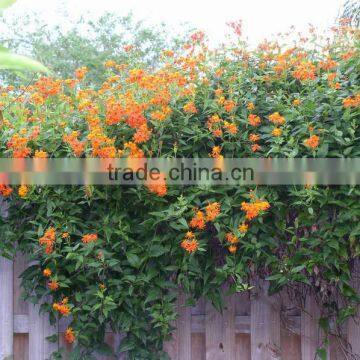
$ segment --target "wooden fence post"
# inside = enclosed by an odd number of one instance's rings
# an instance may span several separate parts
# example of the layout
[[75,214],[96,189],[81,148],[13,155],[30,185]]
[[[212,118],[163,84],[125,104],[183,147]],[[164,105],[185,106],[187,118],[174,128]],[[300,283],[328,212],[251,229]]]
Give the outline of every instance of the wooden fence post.
[[11,359],[13,355],[13,263],[12,261],[2,257],[0,257],[0,359]]
[[257,293],[255,298],[251,300],[251,360],[268,360],[281,359],[280,336],[280,313],[279,304],[276,303],[276,297],[269,297],[267,293],[268,287],[268,283],[264,281],[259,281],[258,284]]
[[29,360],[37,360],[42,359],[47,360],[53,352],[58,349],[58,342],[52,343],[45,338],[54,334],[58,334],[58,325],[52,326],[49,322],[49,318],[47,313],[43,313],[39,314],[40,304],[34,305],[29,304]]
[[[359,306],[357,315],[356,320],[350,319],[348,323],[348,341],[351,347],[351,351],[356,357],[356,359],[360,359],[360,308]],[[358,259],[354,267],[352,286],[360,293],[360,262]]]

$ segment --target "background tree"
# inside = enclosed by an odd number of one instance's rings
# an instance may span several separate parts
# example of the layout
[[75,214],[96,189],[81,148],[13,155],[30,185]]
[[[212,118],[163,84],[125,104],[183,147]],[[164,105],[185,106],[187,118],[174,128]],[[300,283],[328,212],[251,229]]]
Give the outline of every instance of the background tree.
[[[57,76],[64,78],[73,76],[75,68],[84,66],[88,67],[91,80],[96,83],[104,81],[106,77],[103,67],[103,63],[108,60],[114,60],[118,63],[131,60],[132,64],[148,67],[156,67],[160,55],[164,49],[178,49],[188,34],[185,30],[181,36],[168,34],[163,24],[156,27],[147,26],[141,21],[135,21],[131,15],[122,16],[106,13],[93,20],[88,18],[80,18],[73,22],[69,21],[69,15],[65,12],[59,14],[61,21],[57,20],[60,25],[50,24],[37,13],[33,12],[24,16],[14,16],[0,19],[0,27],[1,31],[0,42],[20,53],[36,58],[44,64]],[[11,74],[2,75],[2,79],[13,84],[25,81]]]

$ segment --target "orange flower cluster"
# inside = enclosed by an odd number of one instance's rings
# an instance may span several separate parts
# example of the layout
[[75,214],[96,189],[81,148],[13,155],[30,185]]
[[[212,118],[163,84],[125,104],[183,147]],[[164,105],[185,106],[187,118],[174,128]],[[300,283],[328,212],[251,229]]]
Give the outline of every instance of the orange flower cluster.
[[49,227],[45,232],[44,236],[42,236],[39,240],[39,244],[41,245],[45,245],[45,250],[46,254],[50,254],[54,251],[53,250],[54,243],[56,239],[56,233],[54,228],[53,227]]
[[64,335],[65,341],[70,344],[72,344],[75,340],[75,335],[73,329],[70,327],[68,327],[65,332]]
[[188,102],[190,103],[186,103],[183,107],[183,109],[186,113],[193,114],[197,113],[198,110],[197,109],[194,103],[192,102]]
[[147,126],[147,124],[142,124],[136,131],[136,132],[133,137],[133,141],[137,144],[138,144],[146,142],[150,139],[151,135],[151,131]]
[[216,159],[220,159],[223,158],[223,155],[221,155],[221,147],[219,146],[215,146],[212,148],[212,152],[208,155],[211,157]]
[[83,153],[85,149],[85,142],[80,141],[78,140],[79,132],[77,131],[73,131],[72,133],[68,135],[64,135],[63,139],[65,143],[69,144],[76,157],[80,157]]
[[269,115],[269,120],[276,125],[281,125],[285,123],[285,118],[278,113],[280,112],[274,112],[273,114]]
[[59,94],[61,91],[61,82],[60,80],[56,80],[49,78],[45,77],[41,77],[35,84],[34,86],[40,95],[41,94],[42,98],[46,98],[50,96],[54,96]]
[[13,157],[16,158],[23,158],[28,157],[31,153],[31,149],[27,146],[29,139],[25,137],[23,137],[18,134],[14,134],[10,140],[7,144],[7,148],[14,150],[13,151]]
[[93,233],[94,234],[87,234],[82,237],[82,241],[84,244],[91,243],[97,241],[98,237],[98,235]]
[[48,287],[51,291],[55,291],[58,290],[59,286],[58,282],[55,280],[50,280],[47,285]]
[[247,232],[248,230],[248,225],[245,223],[243,223],[239,225],[238,230],[241,232],[239,233],[243,233],[243,234]]
[[21,198],[25,198],[28,192],[28,187],[25,185],[21,185],[18,190],[18,194]]
[[217,202],[212,202],[214,203],[209,203],[205,208],[206,217],[206,221],[214,221],[216,217],[220,214],[220,204]]
[[232,233],[227,233],[225,236],[226,240],[230,245],[228,249],[230,253],[235,253],[237,249],[237,247],[236,245],[239,241],[238,237]]
[[43,273],[44,277],[50,277],[52,275],[52,271],[48,268],[47,268],[43,270]]
[[232,100],[225,100],[223,106],[225,110],[225,111],[230,112],[232,112],[235,107],[236,107],[236,103]]
[[295,69],[293,72],[293,77],[301,81],[312,80],[316,79],[316,67],[312,62],[308,61],[303,61],[295,67]]
[[360,93],[359,93],[354,96],[345,98],[343,101],[343,105],[345,108],[354,107],[359,107],[360,105]]
[[146,187],[147,187],[149,191],[155,194],[160,197],[164,197],[167,193],[167,191],[166,178],[164,173],[160,173],[158,179],[154,180],[150,180],[146,183]]
[[312,135],[312,136],[304,141],[305,146],[306,146],[313,149],[317,148],[319,144],[320,140],[319,136],[315,135]]
[[282,132],[282,129],[275,127],[272,131],[272,133],[271,133],[274,137],[278,137],[281,136]]
[[87,67],[82,67],[75,70],[75,76],[78,80],[82,80],[85,76],[88,71]]
[[13,191],[13,189],[9,186],[1,184],[0,185],[0,193],[3,197],[7,197],[10,196],[10,195]]
[[181,243],[181,247],[186,251],[189,253],[193,253],[194,252],[198,249],[199,245],[194,233],[190,231],[188,231],[185,236],[184,240]]
[[200,230],[204,229],[206,220],[205,217],[204,213],[200,210],[198,210],[197,212],[196,210],[195,216],[191,219],[190,224],[189,224],[191,228],[196,228]]
[[70,308],[68,304],[68,298],[64,298],[61,302],[53,304],[53,309],[58,312],[63,316],[68,316],[70,313]]
[[254,202],[249,202],[251,203],[243,202],[242,201],[241,208],[244,212],[245,211],[247,220],[251,220],[255,218],[260,214],[270,208],[270,204],[266,201],[257,200]]
[[249,114],[248,119],[249,124],[254,127],[256,127],[260,125],[261,124],[261,120],[260,117],[254,114]]

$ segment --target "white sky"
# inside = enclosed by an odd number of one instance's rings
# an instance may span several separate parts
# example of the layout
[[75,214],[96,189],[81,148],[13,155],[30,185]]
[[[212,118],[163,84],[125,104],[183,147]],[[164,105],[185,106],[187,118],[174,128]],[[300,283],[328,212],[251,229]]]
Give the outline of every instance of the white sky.
[[169,25],[176,31],[181,31],[181,23],[186,22],[195,27],[205,31],[208,35],[212,43],[218,43],[224,39],[224,35],[227,30],[226,22],[239,19],[243,19],[243,33],[250,43],[254,44],[279,32],[285,32],[294,24],[298,30],[305,30],[310,22],[321,30],[332,26],[344,0],[215,0],[98,0],[20,0],[8,11],[20,14],[25,13],[31,9],[41,10],[46,20],[51,23],[56,23],[56,10],[65,6],[71,16],[77,17],[88,12],[94,15],[99,15],[105,11],[111,11],[123,16],[132,11],[136,19],[141,19],[150,24],[157,24],[163,22]]

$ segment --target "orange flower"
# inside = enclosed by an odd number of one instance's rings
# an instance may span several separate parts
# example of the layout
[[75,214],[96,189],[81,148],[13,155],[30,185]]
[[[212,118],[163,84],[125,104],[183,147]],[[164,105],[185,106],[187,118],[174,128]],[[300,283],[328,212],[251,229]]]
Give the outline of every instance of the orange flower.
[[46,158],[48,157],[48,153],[44,151],[40,150],[36,150],[34,156],[36,158]]
[[227,242],[233,245],[234,244],[238,243],[239,241],[237,236],[232,233],[227,233],[225,236]]
[[186,113],[193,114],[197,113],[198,110],[197,109],[194,103],[195,102],[189,102],[183,106],[183,109]]
[[47,268],[43,270],[43,275],[46,277],[50,277],[52,275],[52,271],[48,268]]
[[54,228],[52,227],[50,227],[45,231],[44,236],[42,236],[39,240],[39,244],[41,245],[45,245],[45,250],[46,254],[51,254],[53,251],[53,246],[56,239],[56,233]]
[[318,147],[320,138],[316,135],[312,135],[312,136],[304,141],[305,146],[309,147],[310,148],[314,149]]
[[269,120],[275,124],[276,125],[281,125],[285,123],[285,118],[278,113],[280,112],[276,112],[270,115],[269,116]]
[[197,241],[193,232],[189,231],[188,231],[185,236],[185,238],[181,243],[181,247],[185,250],[190,253],[195,252],[198,248],[198,241]]
[[18,190],[18,194],[21,198],[25,198],[28,192],[28,187],[25,185],[21,185]]
[[206,221],[214,221],[214,220],[220,213],[220,204],[217,202],[212,202],[214,203],[209,203],[209,205],[207,205],[205,209],[206,215]]
[[56,291],[59,287],[59,285],[57,281],[55,280],[50,280],[48,283],[48,288],[52,291]]
[[276,137],[282,136],[281,135],[282,133],[282,129],[278,128],[274,128],[272,131],[272,135]]
[[261,201],[257,200],[256,202],[250,203],[243,202],[241,205],[241,209],[246,212],[246,219],[251,220],[258,216],[260,213],[265,211],[269,209],[270,208],[270,204],[266,201]]
[[249,114],[248,119],[248,121],[250,125],[255,127],[260,125],[261,124],[261,120],[260,117],[254,114]]
[[224,126],[228,132],[229,133],[233,135],[235,135],[236,134],[238,130],[236,124],[225,121],[224,122]]
[[69,233],[68,232],[64,232],[61,237],[64,239],[69,237]]
[[13,189],[9,186],[0,184],[0,193],[3,197],[7,197],[10,196],[10,195],[13,191]]
[[239,225],[238,229],[240,232],[241,233],[246,233],[248,230],[248,225],[245,223],[243,223]]
[[68,304],[68,299],[66,296],[62,301],[58,303],[54,303],[53,305],[53,309],[58,312],[62,315],[64,316],[68,316],[70,313],[70,308]]
[[249,102],[247,105],[247,109],[250,111],[255,109],[255,104],[254,106],[253,102]]
[[256,152],[260,150],[261,150],[261,146],[260,145],[255,143],[255,145],[254,143],[251,147],[252,152]]
[[230,253],[235,253],[237,249],[237,246],[233,245],[230,245],[228,249]]
[[299,99],[294,99],[293,102],[294,107],[295,106],[299,106],[301,104],[301,100]]
[[200,210],[196,212],[195,216],[191,219],[190,224],[190,226],[191,228],[204,229],[205,225],[205,218],[204,213]]
[[138,144],[143,143],[149,140],[151,136],[151,130],[149,130],[146,124],[142,124],[136,131],[136,132],[133,137],[133,141]]
[[75,76],[78,80],[82,80],[85,76],[85,75],[88,71],[87,67],[82,67],[75,70]]
[[346,98],[343,101],[343,105],[345,108],[354,107],[359,107],[360,105],[360,93],[354,96]]
[[225,110],[228,112],[230,112],[236,107],[236,103],[232,100],[225,100],[223,105]]
[[303,61],[303,62],[296,66],[294,71],[293,72],[293,77],[301,81],[310,80],[314,80],[316,77],[315,73],[316,69],[315,65],[309,61]]
[[85,244],[89,243],[94,242],[98,239],[98,235],[93,233],[94,234],[87,234],[82,237],[82,242]]
[[257,134],[250,134],[249,136],[249,140],[252,142],[256,142],[260,140],[260,136]]
[[75,337],[73,329],[70,327],[68,327],[65,332],[64,335],[64,337],[67,343],[71,344],[75,341]]
[[219,146],[215,146],[212,148],[212,152],[209,155],[210,157],[215,158],[223,158],[223,156],[221,154],[221,147]]
[[166,177],[164,173],[160,173],[158,179],[154,180],[148,180],[147,184],[146,182],[146,187],[147,187],[149,191],[155,194],[160,197],[164,197],[167,193]]

